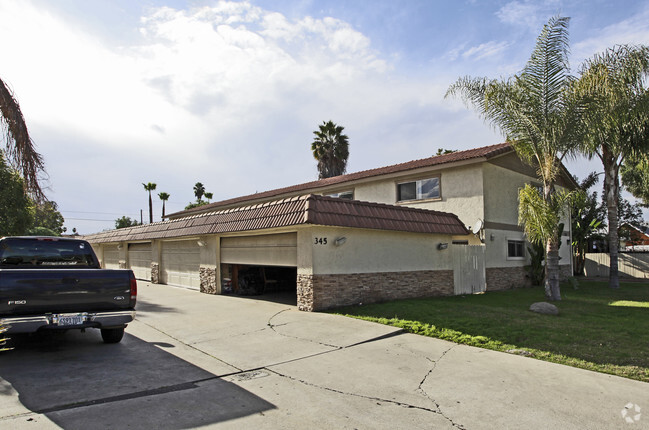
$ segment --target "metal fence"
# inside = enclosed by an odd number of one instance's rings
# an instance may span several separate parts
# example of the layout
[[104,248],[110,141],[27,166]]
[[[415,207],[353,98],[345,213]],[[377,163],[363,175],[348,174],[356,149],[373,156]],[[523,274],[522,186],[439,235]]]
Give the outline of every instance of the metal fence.
[[[649,253],[619,253],[618,264],[619,276],[643,279],[649,278]],[[585,275],[589,277],[608,277],[609,273],[610,257],[608,253],[591,253],[586,254],[585,269]]]

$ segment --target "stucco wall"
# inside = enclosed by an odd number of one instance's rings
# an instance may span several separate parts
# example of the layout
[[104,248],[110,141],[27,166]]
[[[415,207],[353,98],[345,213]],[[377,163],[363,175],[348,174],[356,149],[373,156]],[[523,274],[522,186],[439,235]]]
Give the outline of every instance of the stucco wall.
[[[451,250],[437,250],[438,243],[451,243],[451,236],[407,233],[389,231],[313,226],[298,236],[298,274],[338,274],[399,272],[423,270],[452,270]],[[336,247],[335,240],[342,237],[346,238],[344,243]],[[310,265],[313,271],[308,271]]]
[[356,185],[354,197],[356,200],[376,202],[390,204],[397,204],[396,188],[398,183],[440,175],[441,200],[415,201],[407,202],[398,204],[411,207],[455,213],[465,225],[472,225],[479,218],[484,219],[483,188],[482,168],[480,163],[466,166],[460,166],[449,169],[441,170],[409,177],[392,178],[373,183]]

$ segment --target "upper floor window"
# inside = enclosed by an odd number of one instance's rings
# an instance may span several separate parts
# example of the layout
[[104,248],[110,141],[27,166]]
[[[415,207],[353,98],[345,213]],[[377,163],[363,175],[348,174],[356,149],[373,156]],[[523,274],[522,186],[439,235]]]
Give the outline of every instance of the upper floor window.
[[437,177],[430,178],[397,184],[397,201],[423,200],[426,199],[438,199],[441,197],[440,188],[440,178]]
[[344,199],[353,200],[354,195],[353,191],[343,191],[343,192],[328,194],[325,196]]

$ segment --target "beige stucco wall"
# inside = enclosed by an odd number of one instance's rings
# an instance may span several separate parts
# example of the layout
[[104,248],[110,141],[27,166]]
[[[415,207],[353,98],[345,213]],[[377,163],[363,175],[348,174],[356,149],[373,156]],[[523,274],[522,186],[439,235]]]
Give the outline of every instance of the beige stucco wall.
[[[524,234],[518,224],[518,192],[528,183],[541,183],[538,179],[523,173],[514,171],[489,163],[483,163],[484,175],[485,221],[509,226],[509,228],[496,229],[498,228],[485,229],[486,261],[487,267],[514,267],[529,263],[529,256],[526,248],[526,261],[507,259],[507,239],[524,240]],[[568,212],[561,218],[564,225],[564,235],[561,240],[561,246],[559,250],[560,264],[570,264],[571,252],[571,247],[569,243],[571,225]],[[563,189],[557,185],[558,190]]]
[[427,174],[412,176],[402,176],[397,179],[393,178],[372,183],[355,185],[354,196],[356,200],[376,202],[396,205],[397,194],[396,196],[397,183],[439,175],[441,187],[441,200],[415,201],[399,204],[405,206],[424,209],[435,210],[456,214],[465,225],[472,225],[478,219],[484,219],[483,186],[482,168],[480,163],[435,171]]
[[[388,231],[314,226],[300,232],[298,236],[298,274],[339,274],[416,271],[421,270],[452,270],[451,249],[437,250],[438,243],[451,243],[451,236],[408,233]],[[335,246],[335,240],[345,236],[345,243],[339,246]]]

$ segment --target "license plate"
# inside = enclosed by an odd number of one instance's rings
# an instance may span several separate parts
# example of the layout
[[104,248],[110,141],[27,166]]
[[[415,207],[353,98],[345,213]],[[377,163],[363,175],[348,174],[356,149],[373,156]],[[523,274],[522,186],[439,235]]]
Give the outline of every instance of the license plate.
[[54,322],[59,326],[70,326],[83,324],[85,319],[83,315],[75,314],[70,315],[59,315],[55,316]]

